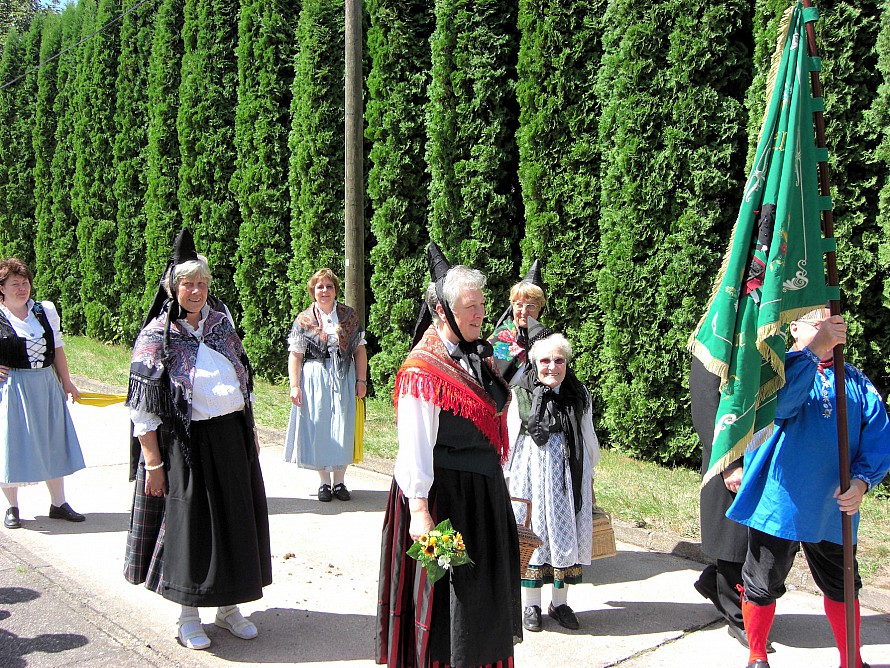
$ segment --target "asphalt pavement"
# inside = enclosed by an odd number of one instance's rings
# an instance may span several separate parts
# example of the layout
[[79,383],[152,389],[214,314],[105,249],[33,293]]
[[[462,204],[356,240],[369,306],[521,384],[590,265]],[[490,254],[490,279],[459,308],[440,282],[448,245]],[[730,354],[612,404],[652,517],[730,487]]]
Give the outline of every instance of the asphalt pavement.
[[[128,585],[122,574],[125,538],[134,488],[127,480],[128,420],[122,405],[103,408],[71,406],[88,467],[66,479],[68,502],[88,519],[80,524],[48,519],[49,497],[44,485],[22,488],[19,499],[23,529],[0,529],[0,668],[175,666],[193,667],[250,666],[372,666],[380,535],[390,476],[363,468],[351,466],[346,479],[354,500],[320,503],[315,496],[317,475],[282,461],[283,446],[274,438],[264,438],[261,459],[269,502],[274,580],[261,600],[240,606],[259,629],[259,638],[243,641],[212,625],[214,609],[200,610],[212,646],[203,652],[181,648],[174,633],[178,607],[140,586]],[[703,565],[681,555],[694,553],[696,547],[663,540],[653,534],[627,528],[619,530],[618,556],[596,561],[584,570],[586,583],[569,589],[569,601],[582,624],[578,631],[567,631],[545,616],[543,632],[527,635],[516,648],[515,665],[522,668],[657,667],[743,668],[748,654],[728,635],[723,620],[692,586]],[[837,668],[839,661],[820,598],[803,583],[780,600],[771,638],[777,650],[770,658],[772,668]],[[890,599],[885,592],[867,591],[863,598],[863,657],[874,668],[890,668]],[[544,588],[544,607],[550,591]]]

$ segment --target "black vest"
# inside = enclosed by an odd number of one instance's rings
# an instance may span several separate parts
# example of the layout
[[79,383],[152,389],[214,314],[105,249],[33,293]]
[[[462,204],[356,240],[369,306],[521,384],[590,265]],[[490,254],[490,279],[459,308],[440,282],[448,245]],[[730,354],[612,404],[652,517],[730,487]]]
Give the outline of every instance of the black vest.
[[[470,419],[461,417],[450,411],[440,410],[439,427],[433,453],[434,459],[434,467],[470,472],[490,476],[501,475],[500,456],[496,448],[482,433]],[[508,397],[506,390],[497,382],[493,382],[486,377],[485,387],[500,410],[505,405]]]
[[[0,365],[20,369],[27,369],[32,367],[28,358],[26,340],[18,336],[4,312],[0,309]],[[44,355],[43,367],[47,367],[53,364],[55,348],[53,332],[41,303],[35,301],[32,311],[44,329],[44,336],[46,344],[46,351]]]

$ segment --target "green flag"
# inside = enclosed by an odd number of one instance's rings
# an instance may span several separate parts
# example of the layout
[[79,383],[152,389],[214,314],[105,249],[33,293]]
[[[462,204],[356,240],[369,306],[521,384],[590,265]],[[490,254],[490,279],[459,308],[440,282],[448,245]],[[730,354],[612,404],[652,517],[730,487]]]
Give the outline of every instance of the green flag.
[[813,113],[822,109],[822,100],[811,98],[810,72],[819,69],[819,60],[808,56],[805,24],[818,18],[815,8],[805,8],[798,1],[783,16],[769,78],[766,109],[753,167],[747,181],[735,228],[705,314],[691,338],[689,348],[711,372],[721,377],[721,395],[716,418],[712,455],[705,481],[769,437],[774,422],[776,393],[783,384],[787,323],[836,297],[826,286],[823,253],[833,249],[833,240],[821,237],[821,210],[831,208],[830,200],[819,196],[817,162],[827,160],[827,150],[815,148]]

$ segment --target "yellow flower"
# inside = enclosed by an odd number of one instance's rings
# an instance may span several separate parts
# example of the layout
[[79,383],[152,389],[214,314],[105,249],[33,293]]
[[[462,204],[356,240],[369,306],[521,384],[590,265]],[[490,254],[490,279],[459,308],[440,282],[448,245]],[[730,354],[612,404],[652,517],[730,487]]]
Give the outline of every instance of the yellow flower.
[[430,535],[428,540],[429,546],[434,547],[436,546],[438,542],[438,538],[434,535]]
[[434,556],[435,554],[435,548],[434,544],[427,544],[423,549],[424,554],[430,557]]
[[419,542],[421,545],[425,545],[428,543],[429,539],[429,535],[428,534],[424,534],[419,537]]

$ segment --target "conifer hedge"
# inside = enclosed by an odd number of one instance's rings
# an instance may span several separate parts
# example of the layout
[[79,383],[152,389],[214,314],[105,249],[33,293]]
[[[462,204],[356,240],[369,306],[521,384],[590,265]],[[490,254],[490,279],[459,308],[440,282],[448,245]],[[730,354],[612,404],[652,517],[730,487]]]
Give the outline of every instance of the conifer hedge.
[[292,124],[289,140],[290,153],[289,178],[292,211],[291,234],[292,252],[288,275],[291,286],[291,305],[294,314],[305,308],[311,302],[305,284],[315,271],[323,267],[329,267],[342,278],[344,263],[344,93],[344,0],[304,0],[298,20],[293,87]]
[[431,39],[432,73],[427,129],[429,141],[426,158],[431,175],[430,194],[430,237],[442,247],[452,264],[462,263],[481,270],[487,275],[491,315],[506,305],[510,287],[516,280],[519,262],[519,242],[522,232],[522,205],[517,173],[518,153],[515,140],[519,111],[516,101],[517,7],[515,0],[440,0],[436,4],[436,27]]
[[370,223],[375,242],[370,251],[371,289],[375,299],[370,310],[369,328],[377,335],[380,351],[371,359],[370,370],[376,392],[388,394],[392,390],[395,373],[407,354],[420,299],[428,279],[426,259],[429,176],[423,159],[426,142],[424,111],[426,106],[430,66],[429,40],[434,24],[434,14],[427,0],[370,0],[367,5],[370,21],[367,40],[371,68],[368,77],[367,138],[371,145],[370,158],[372,165],[368,178],[368,193],[373,211]]
[[208,260],[213,276],[212,292],[226,303],[238,323],[241,311],[234,280],[238,233],[241,221],[239,206],[229,186],[235,167],[234,123],[238,88],[237,53],[239,0],[186,0],[184,7],[182,66],[177,124],[181,157],[178,203],[183,223],[192,230],[197,248]]
[[747,3],[742,0],[715,5],[698,0],[668,0],[646,5],[621,0],[608,6],[603,37],[604,54],[598,86],[604,104],[599,139],[603,152],[601,254],[603,265],[598,278],[598,298],[603,318],[600,387],[603,403],[601,422],[610,443],[631,454],[667,463],[689,462],[698,446],[689,421],[686,342],[704,307],[715,268],[725,249],[725,234],[734,220],[742,187],[745,113],[740,99],[750,80],[750,57],[743,41]]
[[[114,256],[117,233],[117,205],[114,189],[116,177],[113,146],[116,131],[115,118],[115,85],[120,47],[119,34],[115,31],[103,31],[85,42],[84,60],[78,70],[74,135],[74,146],[77,156],[73,180],[72,209],[76,222],[76,232],[81,270],[80,294],[84,310],[86,335],[105,341],[114,340],[116,332],[115,320],[119,298],[114,289]],[[120,0],[99,0],[95,17],[95,26],[102,26],[120,13]]]
[[145,313],[150,306],[171,253],[172,242],[181,226],[182,219],[178,204],[179,176],[181,161],[177,125],[183,48],[182,33],[184,5],[182,0],[160,0],[155,20],[148,74],[147,163],[147,179],[144,238],[146,255],[143,267],[144,292],[141,312]]
[[244,0],[241,8],[238,49],[238,103],[235,121],[236,167],[232,180],[232,189],[239,201],[242,222],[239,235],[235,278],[243,311],[241,326],[244,332],[244,344],[252,363],[268,377],[283,376],[286,372],[286,339],[291,311],[288,284],[286,279],[290,248],[290,194],[287,182],[289,157],[288,139],[293,71],[293,46],[298,6],[291,7],[261,0]]

